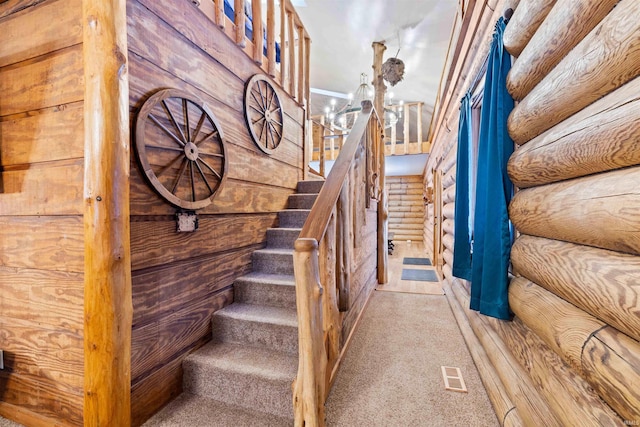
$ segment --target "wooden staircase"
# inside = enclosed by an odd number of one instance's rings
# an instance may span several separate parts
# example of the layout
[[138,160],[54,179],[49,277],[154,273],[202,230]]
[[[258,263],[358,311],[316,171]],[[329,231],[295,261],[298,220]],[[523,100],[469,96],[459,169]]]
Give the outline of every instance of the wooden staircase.
[[298,367],[298,338],[295,285],[293,269],[293,246],[324,181],[300,181],[295,194],[290,195],[287,210],[279,212],[279,227],[267,229],[267,247],[253,252],[252,263],[253,271],[234,282],[234,303],[216,312],[212,318],[213,340],[190,355],[183,361],[183,393],[144,425],[146,426],[203,425],[213,426],[246,425],[293,425],[292,387]]

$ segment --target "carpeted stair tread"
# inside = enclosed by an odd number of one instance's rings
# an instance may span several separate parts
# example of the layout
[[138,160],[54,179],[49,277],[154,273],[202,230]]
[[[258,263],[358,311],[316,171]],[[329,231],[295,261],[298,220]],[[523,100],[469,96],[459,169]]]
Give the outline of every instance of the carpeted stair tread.
[[275,350],[293,353],[297,353],[298,349],[297,315],[295,308],[273,307],[262,305],[255,305],[240,303],[234,303],[214,313],[212,320],[212,329],[214,341],[246,344],[256,346],[264,346]]
[[318,193],[322,187],[325,181],[323,180],[306,180],[304,181],[299,181],[297,185],[297,193]]
[[319,194],[313,193],[295,193],[288,196],[288,208],[293,209],[311,209],[318,195]]
[[291,384],[295,377],[297,369],[297,355],[284,353],[261,347],[213,342],[206,345],[185,359],[183,363],[183,389],[188,392],[227,403],[284,417],[292,417],[293,413],[292,405]]
[[271,228],[267,229],[267,248],[293,248],[294,243],[300,234],[301,228],[290,228],[281,227],[277,228]]
[[215,315],[224,316],[230,318],[255,322],[261,322],[288,326],[297,327],[297,314],[295,309],[247,304],[241,303],[233,303],[215,312]]
[[304,224],[310,212],[310,209],[287,209],[278,212],[279,223],[280,227],[293,228],[301,228]]
[[251,410],[189,393],[184,392],[145,423],[142,427],[189,427],[196,426],[219,427],[241,427],[250,426],[273,427],[287,427],[292,425],[292,419]]
[[292,275],[294,274],[293,265],[293,248],[266,248],[253,251],[252,258],[253,271],[276,274],[285,274]]
[[187,357],[184,361],[189,364],[200,364],[214,369],[260,377],[272,380],[292,381],[296,374],[298,360],[297,356],[263,347],[251,346],[233,343],[210,342]]
[[234,285],[234,300],[237,302],[251,304],[260,304],[270,306],[296,308],[295,279],[293,275],[273,274],[256,272],[252,272],[235,280]]

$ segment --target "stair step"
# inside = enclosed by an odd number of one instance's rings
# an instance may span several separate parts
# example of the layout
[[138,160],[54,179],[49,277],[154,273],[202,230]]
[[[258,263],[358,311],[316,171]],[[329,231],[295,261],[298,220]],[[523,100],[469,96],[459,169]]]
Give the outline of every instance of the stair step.
[[279,226],[285,228],[301,228],[304,224],[310,212],[310,209],[289,209],[278,212]]
[[251,410],[189,393],[183,392],[144,424],[143,427],[160,427],[197,426],[220,427],[236,426],[289,427],[294,423],[292,419]]
[[294,194],[289,195],[288,200],[288,209],[311,209],[317,197],[317,194],[309,194],[300,193]]
[[222,342],[261,346],[274,350],[297,354],[298,348],[297,314],[295,308],[274,307],[239,303],[233,303],[214,313],[212,319],[213,339]]
[[[211,342],[187,357],[183,363],[183,389],[190,393],[257,411],[289,418],[293,417],[291,386],[296,374],[298,361],[296,354],[289,354],[265,348],[227,343]],[[210,425],[194,423],[184,425]]]
[[235,280],[234,285],[234,301],[249,304],[260,304],[269,306],[280,307],[296,308],[295,278],[291,275],[280,275],[252,272]]
[[318,193],[322,187],[325,181],[323,180],[307,180],[305,181],[299,181],[297,185],[297,193]]
[[280,248],[293,249],[295,240],[298,238],[301,228],[287,228],[282,227],[278,228],[271,228],[267,229],[267,248]]
[[252,261],[253,271],[265,273],[275,274],[294,275],[293,264],[293,248],[289,249],[279,248],[265,248],[253,252],[252,257]]

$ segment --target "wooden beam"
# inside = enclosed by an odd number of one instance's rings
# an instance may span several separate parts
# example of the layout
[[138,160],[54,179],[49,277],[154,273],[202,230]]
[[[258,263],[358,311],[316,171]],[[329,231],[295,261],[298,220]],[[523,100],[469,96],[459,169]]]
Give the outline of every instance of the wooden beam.
[[519,56],[513,65],[507,77],[507,87],[513,98],[520,101],[607,15],[619,0],[585,0],[580,3],[580,7],[561,1],[556,3],[531,39],[531,41]]
[[640,100],[637,95],[640,91],[640,76],[517,149],[508,161],[508,173],[515,185],[522,188],[546,184],[619,168],[640,164]]
[[407,103],[404,106],[404,113],[403,136],[404,138],[403,143],[403,154],[408,154],[410,139],[410,107]]
[[288,30],[288,47],[289,55],[288,59],[289,69],[289,93],[291,97],[295,97],[296,93],[295,89],[296,87],[296,64],[295,41],[295,35],[294,18],[292,13],[288,12],[287,14]]
[[640,74],[640,51],[637,47],[637,36],[640,32],[640,3],[636,0],[621,0],[601,23],[581,41],[514,109],[509,116],[508,125],[509,134],[516,143],[523,144],[631,80]]
[[640,268],[640,257],[591,247],[526,235],[522,235],[515,242],[511,251],[511,261],[516,272],[597,318],[635,339],[640,341],[640,289],[637,285]]
[[287,55],[287,51],[288,47],[286,39],[286,33],[287,35],[286,26],[287,21],[286,16],[286,7],[284,1],[279,1],[280,7],[280,83],[283,89],[286,91],[287,85],[287,64],[288,59]]
[[521,233],[640,255],[640,189],[637,184],[640,180],[640,166],[548,185],[525,189],[517,192],[509,206],[509,217]]
[[520,55],[547,16],[557,0],[530,0],[528,1],[522,1],[515,10],[505,31],[503,40],[506,50],[512,55],[516,57]]
[[224,0],[214,0],[215,6],[215,16],[216,24],[217,24],[219,28],[224,29],[225,27],[225,22],[226,22],[224,10]]
[[304,29],[301,25],[297,27],[298,33],[298,76],[297,78],[298,82],[297,93],[296,97],[299,104],[304,106],[305,102],[306,87],[305,78],[306,74],[305,69],[305,50]]
[[374,126],[375,132],[373,138],[376,150],[378,167],[375,172],[378,176],[380,194],[377,209],[378,232],[377,239],[377,257],[378,265],[377,270],[378,284],[388,283],[388,205],[387,200],[388,196],[388,192],[385,187],[385,151],[384,142],[385,138],[384,131],[384,99],[386,88],[382,75],[382,65],[383,55],[386,47],[383,43],[375,42],[372,45],[374,53],[373,64],[374,84],[375,96],[374,105],[380,121],[380,126]]
[[95,426],[129,426],[131,417],[130,408],[130,372],[132,315],[131,282],[131,261],[129,233],[129,97],[128,88],[126,2],[122,0],[83,0],[83,47],[85,91],[84,96],[85,162],[84,190],[85,290],[84,312],[85,374],[84,424]]

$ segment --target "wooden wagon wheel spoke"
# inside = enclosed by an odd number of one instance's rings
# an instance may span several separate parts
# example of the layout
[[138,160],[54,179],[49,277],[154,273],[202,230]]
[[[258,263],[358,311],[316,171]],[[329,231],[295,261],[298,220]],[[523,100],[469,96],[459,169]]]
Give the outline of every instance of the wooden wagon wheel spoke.
[[254,142],[262,151],[268,154],[272,154],[277,148],[283,140],[283,128],[284,116],[281,102],[276,89],[271,83],[267,76],[258,74],[252,77],[247,83],[245,90],[245,117],[249,131]]
[[185,143],[179,139],[176,135],[163,125],[155,116],[150,113],[149,112],[148,117],[156,124],[166,133],[177,143],[182,147],[184,147]]
[[185,143],[188,142],[180,126],[177,122],[174,116],[165,100],[162,100],[162,105],[164,106],[165,110],[171,121],[175,127],[178,131],[182,139]]
[[[135,133],[137,158],[148,182],[156,192],[170,203],[180,208],[194,210],[208,206],[226,179],[226,152],[222,130],[214,116],[200,100],[176,89],[163,89],[151,96],[143,105],[136,119],[136,129]],[[205,159],[211,159],[210,165]],[[162,131],[157,130],[157,125]]]
[[222,179],[221,175],[206,162],[203,159],[199,158],[198,160],[202,163],[215,175],[220,179]]

